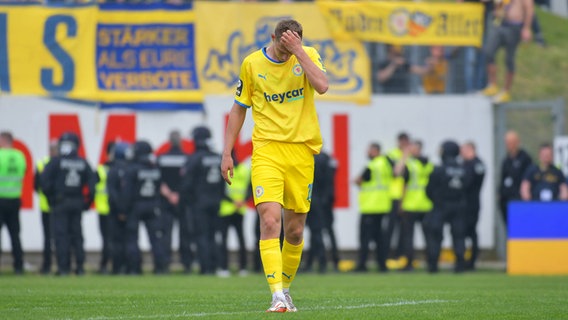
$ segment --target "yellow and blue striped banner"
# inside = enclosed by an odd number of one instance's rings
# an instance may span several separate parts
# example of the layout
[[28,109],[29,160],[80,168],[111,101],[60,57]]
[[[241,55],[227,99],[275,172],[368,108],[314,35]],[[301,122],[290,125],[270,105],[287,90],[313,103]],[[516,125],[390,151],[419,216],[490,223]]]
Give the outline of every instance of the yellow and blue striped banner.
[[509,274],[568,274],[568,202],[511,202],[509,206],[508,233],[507,268]]

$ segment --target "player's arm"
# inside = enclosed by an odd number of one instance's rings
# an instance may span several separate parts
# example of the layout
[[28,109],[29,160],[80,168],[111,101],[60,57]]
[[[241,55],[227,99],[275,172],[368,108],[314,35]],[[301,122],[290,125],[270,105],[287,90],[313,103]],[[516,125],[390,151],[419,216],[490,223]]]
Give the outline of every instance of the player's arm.
[[324,71],[321,70],[310,58],[302,46],[302,40],[299,35],[295,32],[288,30],[282,34],[280,40],[291,54],[295,55],[303,69],[309,82],[319,94],[323,94],[327,91],[329,86],[327,77]]
[[240,105],[235,102],[230,112],[227,126],[225,136],[225,144],[223,149],[221,165],[221,173],[225,181],[230,185],[233,177],[233,171],[234,165],[231,153],[237,138],[240,132],[246,117],[246,108]]

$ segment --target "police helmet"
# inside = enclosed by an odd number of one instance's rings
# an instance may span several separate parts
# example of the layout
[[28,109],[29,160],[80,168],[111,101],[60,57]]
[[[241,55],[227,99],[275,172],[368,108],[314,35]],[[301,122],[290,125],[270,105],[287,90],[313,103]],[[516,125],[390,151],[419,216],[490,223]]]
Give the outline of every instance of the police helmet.
[[208,147],[209,145],[209,141],[212,137],[211,132],[207,127],[203,126],[199,126],[195,128],[194,128],[192,132],[192,137],[196,147],[201,148]]
[[116,142],[113,147],[113,151],[114,159],[117,160],[126,160],[127,158],[127,153],[130,146],[128,143],[120,142]]
[[153,151],[151,145],[146,141],[140,140],[142,141],[136,141],[133,146],[133,156],[134,160],[139,161],[145,160],[149,159],[152,152]]
[[454,141],[450,140],[446,140],[448,141],[443,142],[441,148],[441,155],[442,159],[455,159],[459,156],[460,152],[460,148],[458,144]]
[[60,137],[58,143],[59,154],[63,156],[67,155],[76,154],[78,151],[80,145],[80,141],[79,138],[76,133],[70,132],[64,132]]
[[210,131],[207,127],[203,126],[199,126],[195,128],[194,128],[192,132],[192,137],[194,141],[203,141],[211,138],[212,136]]

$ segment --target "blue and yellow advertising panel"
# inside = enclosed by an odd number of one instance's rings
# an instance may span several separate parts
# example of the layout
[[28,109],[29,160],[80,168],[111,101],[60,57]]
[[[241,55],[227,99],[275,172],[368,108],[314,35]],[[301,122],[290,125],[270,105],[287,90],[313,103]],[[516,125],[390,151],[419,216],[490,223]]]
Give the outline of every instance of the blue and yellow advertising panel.
[[101,5],[98,16],[95,60],[98,97],[104,107],[123,107],[135,104],[138,109],[201,109],[202,95],[195,62],[195,16],[191,3],[183,6],[170,6],[162,4],[150,5]]
[[512,274],[531,274],[535,275],[546,274],[568,274],[568,202],[511,202],[509,206],[508,231],[507,260],[507,273]]

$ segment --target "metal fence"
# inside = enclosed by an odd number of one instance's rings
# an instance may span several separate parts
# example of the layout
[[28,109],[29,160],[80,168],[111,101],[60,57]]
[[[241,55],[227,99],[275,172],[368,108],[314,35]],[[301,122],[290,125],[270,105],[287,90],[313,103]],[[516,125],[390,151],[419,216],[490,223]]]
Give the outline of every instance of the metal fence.
[[[565,100],[561,99],[530,102],[512,102],[495,106],[495,143],[496,149],[494,163],[496,170],[493,186],[498,186],[500,173],[500,165],[506,153],[503,137],[508,130],[513,130],[517,131],[522,142],[522,146],[531,156],[537,162],[539,145],[545,142],[552,144],[555,136],[560,136],[565,134]],[[501,220],[500,215],[496,214],[496,246],[498,256],[504,260],[506,251],[506,237],[505,226]],[[496,213],[497,213],[497,207],[494,203]]]

